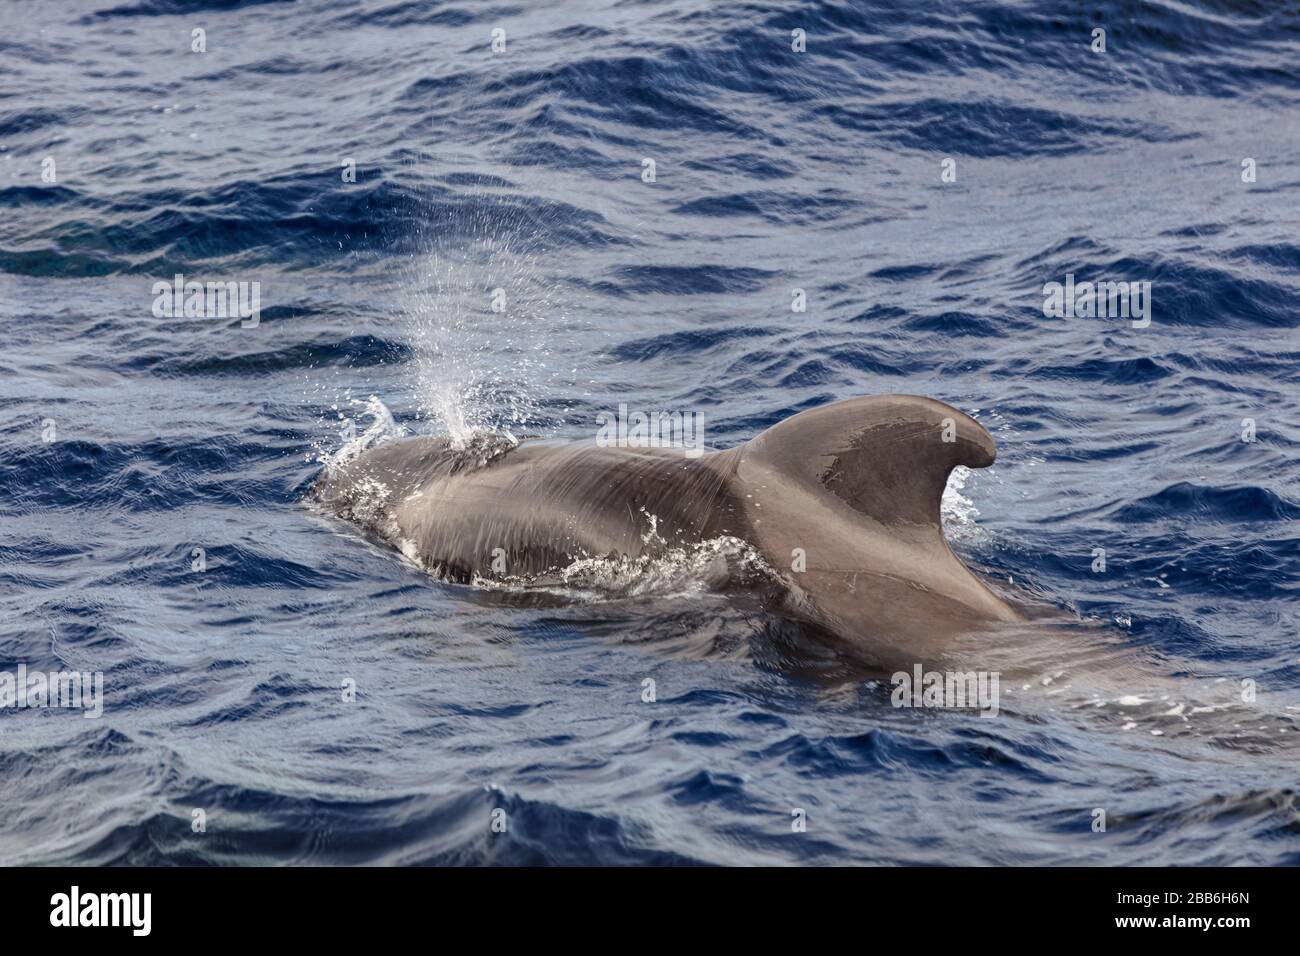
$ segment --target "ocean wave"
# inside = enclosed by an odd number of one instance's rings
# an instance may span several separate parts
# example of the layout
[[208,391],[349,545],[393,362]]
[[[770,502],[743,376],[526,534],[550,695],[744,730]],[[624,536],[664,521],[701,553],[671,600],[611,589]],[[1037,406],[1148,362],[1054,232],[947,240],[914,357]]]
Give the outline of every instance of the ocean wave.
[[[1297,502],[1300,252],[1294,235],[1298,21],[1287,5],[1255,0],[1130,4],[825,2],[556,5],[539,18],[522,4],[98,0],[15,20],[0,43],[0,297],[0,666],[103,671],[107,707],[97,723],[71,711],[0,709],[0,862],[132,864],[1296,863],[1294,794],[1275,780],[1295,764]],[[997,718],[892,707],[889,682],[745,599],[767,573],[748,544],[725,537],[643,561],[585,557],[528,582],[453,584],[301,506],[317,475],[377,441],[407,433],[445,435],[470,467],[515,440],[589,438],[598,413],[626,404],[700,412],[711,447],[730,448],[790,415],[853,395],[930,394],[978,417],[1000,446],[994,467],[952,474],[940,510],[949,543],[992,586],[1057,617],[971,644],[971,661],[1021,670]],[[260,282],[260,320],[154,318],[151,285],[175,276]],[[1151,322],[1044,315],[1043,287],[1076,279],[1151,282]],[[1108,807],[1108,833],[1092,833],[1088,810]],[[207,28],[208,54],[191,52],[193,27]],[[811,825],[792,839],[794,809]]]

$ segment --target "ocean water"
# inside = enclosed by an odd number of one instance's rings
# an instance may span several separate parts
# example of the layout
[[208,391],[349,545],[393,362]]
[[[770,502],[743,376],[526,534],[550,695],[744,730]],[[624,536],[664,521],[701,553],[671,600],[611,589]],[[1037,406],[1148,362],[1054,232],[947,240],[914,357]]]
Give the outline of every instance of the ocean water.
[[[1274,0],[1119,2],[417,2],[178,0],[6,0],[0,65],[0,670],[102,672],[103,716],[56,708],[0,708],[0,862],[106,864],[1300,864],[1300,334],[1300,6]],[[712,446],[733,446],[792,413],[842,398],[894,391],[935,396],[977,417],[999,441],[993,468],[954,476],[944,502],[948,537],[969,565],[1076,618],[1018,666],[1033,676],[1006,688],[999,715],[892,707],[889,683],[787,659],[777,628],[693,561],[655,566],[629,582],[602,568],[571,602],[519,607],[498,593],[437,582],[304,505],[304,492],[330,455],[385,431],[591,438],[599,412],[630,407],[701,412]],[[153,283],[173,278],[259,282],[259,320],[155,316]],[[1066,279],[1150,282],[1150,321],[1045,315],[1043,286]]]

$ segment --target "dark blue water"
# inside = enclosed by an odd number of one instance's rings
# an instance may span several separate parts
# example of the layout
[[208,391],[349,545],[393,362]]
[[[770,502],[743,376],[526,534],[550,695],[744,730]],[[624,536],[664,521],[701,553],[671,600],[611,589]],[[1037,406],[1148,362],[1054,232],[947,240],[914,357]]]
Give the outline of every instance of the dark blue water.
[[[103,672],[104,716],[54,709],[0,709],[0,863],[1300,863],[1300,524],[1300,10],[1292,2],[648,3],[229,2],[225,0],[7,0],[0,61],[0,667]],[[552,608],[506,607],[486,592],[437,583],[302,505],[321,458],[390,413],[410,430],[592,437],[596,414],[619,404],[703,412],[712,445],[732,445],[796,411],[859,394],[930,394],[979,417],[1001,446],[995,467],[957,478],[945,501],[948,535],[967,562],[1078,617],[1058,634],[1062,656],[1097,641],[1142,659],[1073,678],[1050,645],[1026,665],[1042,672],[991,721],[968,712],[895,710],[881,686],[786,665],[764,637],[771,623],[678,568],[639,592]],[[154,317],[152,283],[174,276],[261,282],[261,321]],[[1066,277],[1152,282],[1152,322],[1044,316],[1042,287]]]

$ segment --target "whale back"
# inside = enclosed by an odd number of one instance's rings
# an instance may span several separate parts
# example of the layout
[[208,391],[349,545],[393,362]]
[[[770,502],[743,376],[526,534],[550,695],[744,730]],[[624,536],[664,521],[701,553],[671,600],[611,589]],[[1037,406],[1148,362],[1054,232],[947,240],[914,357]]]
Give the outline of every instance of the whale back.
[[355,458],[325,470],[309,494],[314,504],[356,525],[370,537],[394,545],[442,577],[461,582],[500,576],[494,566],[512,577],[536,576],[587,558],[653,555],[721,535],[742,533],[743,525],[729,486],[728,452],[689,459],[678,450],[603,447],[592,442],[514,441],[481,434],[465,447],[442,438],[416,437],[382,441]]
[[978,422],[944,403],[914,396],[892,395],[842,401],[800,413],[729,449],[690,459],[679,450],[602,447],[591,442],[524,441],[482,436],[464,447],[433,437],[386,441],[324,472],[311,493],[315,501],[448,580],[470,581],[503,576],[537,581],[584,558],[656,557],[666,551],[725,536],[741,539],[758,550],[782,581],[773,608],[870,648],[875,660],[904,656],[913,648],[972,623],[1016,620],[1016,613],[970,572],[947,546],[940,522],[941,498],[953,467],[986,467],[996,456],[993,439]]

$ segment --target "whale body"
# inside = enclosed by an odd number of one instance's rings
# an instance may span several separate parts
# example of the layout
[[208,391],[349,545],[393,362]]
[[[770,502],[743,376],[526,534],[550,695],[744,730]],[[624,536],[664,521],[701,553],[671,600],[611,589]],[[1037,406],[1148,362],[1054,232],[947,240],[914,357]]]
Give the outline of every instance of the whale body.
[[956,557],[942,533],[939,508],[949,474],[955,467],[984,468],[996,459],[995,441],[980,423],[942,402],[918,396],[888,395],[848,399],[795,414],[736,447],[688,458],[680,449],[605,447],[592,442],[523,441],[482,437],[460,448],[444,438],[418,437],[383,441],[353,459],[326,469],[309,494],[321,509],[356,524],[367,536],[399,549],[443,580],[462,582],[543,577],[580,560],[611,556],[641,559],[725,536],[742,540],[762,555],[773,575],[763,601],[772,612],[808,625],[847,646],[858,658],[882,665],[933,658],[950,636],[1023,620],[1019,611],[989,588]]

